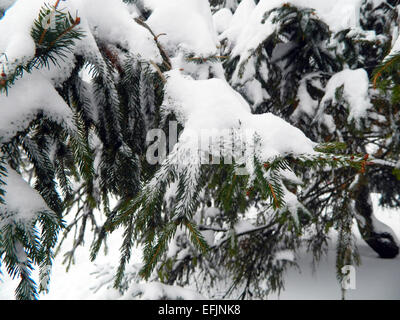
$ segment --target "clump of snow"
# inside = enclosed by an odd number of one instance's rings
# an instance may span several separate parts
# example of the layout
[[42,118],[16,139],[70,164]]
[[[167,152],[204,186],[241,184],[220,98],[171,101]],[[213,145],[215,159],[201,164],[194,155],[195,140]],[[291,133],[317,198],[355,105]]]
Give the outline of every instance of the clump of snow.
[[25,224],[29,224],[35,220],[38,212],[49,211],[50,210],[40,195],[25,182],[19,174],[8,166],[6,166],[7,172],[7,176],[5,179],[5,185],[1,187],[5,190],[5,194],[4,199],[6,204],[0,204],[0,228],[7,224],[14,222]]
[[318,100],[314,100],[310,95],[307,89],[307,82],[315,76],[315,74],[310,74],[312,75],[308,75],[301,80],[299,86],[297,94],[297,98],[299,102],[299,103],[296,109],[291,117],[295,120],[297,120],[299,116],[303,113],[304,113],[310,117],[314,116],[317,110],[319,105],[319,101]]
[[[244,89],[247,94],[247,96],[250,101],[255,108],[257,106],[266,100],[268,100],[270,97],[268,93],[262,86],[261,82],[254,78],[252,79],[248,79],[244,84]],[[245,82],[242,80],[247,80],[242,78],[240,82]]]
[[167,298],[174,300],[205,300],[205,297],[201,295],[193,290],[184,288],[183,287],[166,285],[159,282],[148,282],[150,283],[145,283],[134,285],[120,298],[120,300],[131,299],[135,297],[140,296],[140,300],[158,300]]
[[73,116],[72,111],[54,88],[53,85],[38,72],[30,74],[26,73],[22,78],[17,81],[14,86],[9,89],[8,96],[4,95],[0,95],[0,137],[2,143],[9,140],[19,131],[26,129],[31,121],[41,112],[47,117],[67,128],[72,129],[74,125],[72,120]]
[[[110,43],[123,46],[132,54],[147,60],[152,60],[157,63],[161,62],[161,57],[152,34],[133,20],[139,15],[132,5],[127,5],[121,1],[89,0],[67,0],[59,3],[57,10],[77,15],[80,19],[79,29],[83,32],[84,38],[75,42],[72,52],[67,52],[65,58],[57,60],[57,65],[50,63],[49,68],[38,71],[34,70],[31,74],[26,73],[8,89],[8,96],[4,95],[0,96],[0,139],[2,143],[13,137],[18,131],[26,129],[29,123],[41,112],[46,116],[72,129],[72,113],[68,106],[58,94],[54,87],[58,86],[69,77],[76,63],[75,54],[82,54],[90,61],[102,61],[97,42]],[[12,74],[17,66],[24,65],[34,57],[36,50],[35,42],[31,36],[31,31],[40,11],[46,4],[54,5],[56,1],[34,0],[26,1],[18,0],[6,12],[0,23],[0,70],[8,76]]]
[[275,7],[273,5],[278,5],[279,1],[265,2],[261,1],[257,6],[253,0],[243,0],[240,4],[234,14],[230,25],[228,29],[220,35],[219,39],[222,40],[227,39],[232,52],[231,54],[232,58],[241,55],[242,62],[246,59],[252,50],[253,50],[274,31],[274,27],[269,19],[264,23],[262,23],[265,13]]
[[28,258],[28,257],[21,242],[17,241],[16,240],[14,244],[15,248],[15,254],[17,258],[19,263],[23,263],[27,262]]
[[291,262],[295,261],[295,256],[293,251],[291,250],[282,250],[275,253],[275,260],[280,260],[293,261]]
[[250,231],[256,229],[256,227],[249,221],[244,220],[240,220],[235,224],[234,229],[236,234],[242,234]]
[[354,70],[346,69],[332,76],[330,80],[328,81],[325,94],[321,102],[321,106],[323,106],[330,101],[337,103],[336,90],[342,86],[343,86],[343,97],[348,104],[349,112],[348,121],[354,120],[357,124],[360,119],[365,117],[367,110],[372,107],[368,93],[369,89],[369,80],[367,72],[363,69],[358,69]]
[[222,8],[215,13],[214,12],[213,19],[215,30],[219,33],[221,33],[226,30],[229,26],[232,20],[233,15],[231,11],[232,10],[230,10],[226,8]]
[[[82,289],[80,295],[85,298],[92,299],[121,300],[132,300],[134,299],[145,300],[203,300],[207,298],[200,294],[189,287],[182,287],[177,285],[173,286],[164,284],[157,281],[151,281],[145,282],[137,275],[143,266],[141,263],[132,263],[127,265],[127,269],[125,272],[125,280],[129,279],[126,290],[122,292],[112,287],[116,270],[109,262],[95,266],[89,262],[89,259],[85,258],[89,263],[88,268],[96,271],[90,273],[91,275],[96,274],[97,282],[94,287],[90,288],[92,292],[89,291],[82,295]],[[135,257],[135,261],[139,261],[139,256]],[[110,261],[109,258],[104,257],[103,260]],[[65,293],[65,286],[61,290]],[[83,290],[83,291],[88,290],[86,286]],[[78,279],[81,276],[77,275]]]
[[193,63],[193,61],[188,60],[185,52],[180,52],[169,60],[171,60],[172,69],[180,69],[186,74],[190,75],[196,79],[203,80],[210,78],[211,73],[215,78],[225,79],[224,69],[221,62],[217,61],[207,61],[203,63],[199,64]]
[[[152,59],[156,62],[162,62],[158,49],[152,36],[146,29],[136,23],[133,19],[137,17],[136,11],[132,10],[129,6],[121,1],[93,0],[66,0],[59,3],[58,11],[69,12],[73,15],[77,13],[81,20],[79,27],[85,35],[93,35],[98,39],[102,41],[121,45],[127,48],[133,55],[139,55],[143,58],[148,60]],[[0,39],[0,52],[6,54],[8,61],[21,63],[33,57],[35,52],[35,44],[31,36],[31,31],[34,21],[38,16],[40,9],[49,1],[41,0],[34,0],[26,1],[18,0],[6,13],[0,22],[0,32],[2,36]],[[0,62],[5,62],[5,55]]]
[[10,8],[6,12],[4,17],[0,21],[0,53],[3,54],[0,58],[0,64],[5,63],[5,61],[24,63],[34,56],[35,52],[35,43],[31,36],[31,31],[34,21],[38,16],[40,9],[44,5],[44,0],[31,0],[29,1],[18,1]]
[[200,0],[145,0],[144,2],[147,7],[153,10],[152,14],[147,21],[147,23],[156,35],[165,34],[159,37],[160,43],[170,51],[175,52],[178,47],[183,51],[189,53],[196,53],[197,56],[206,57],[217,54],[217,47],[219,44],[214,26],[210,7],[208,1]]
[[282,178],[283,179],[291,183],[297,185],[301,185],[305,183],[298,177],[297,177],[293,171],[286,169],[284,170],[279,170],[279,173]]
[[341,0],[331,1],[309,0],[297,0],[291,2],[298,3],[304,6],[310,7],[316,9],[316,13],[323,21],[329,25],[330,29],[334,32],[338,32],[345,29],[359,29],[360,12],[360,8],[363,0]]
[[52,83],[55,87],[59,87],[70,77],[72,72],[75,67],[76,60],[73,52],[65,52],[65,58],[61,60],[61,59],[58,60],[56,65],[51,65],[50,68],[42,68],[40,71],[42,75]]
[[6,9],[10,7],[16,0],[0,0],[0,8],[2,9]]
[[150,60],[157,62],[161,62],[161,58],[155,42],[150,32],[135,22],[134,19],[138,17],[137,11],[131,11],[127,4],[120,1],[98,0],[70,0],[67,2],[72,2],[78,11],[78,14],[87,19],[90,30],[95,37],[107,43],[119,44],[126,48],[134,55],[140,55],[143,59]]
[[185,232],[182,228],[178,228],[173,238],[170,242],[168,248],[167,257],[173,257],[177,255],[180,249],[177,243],[179,238],[183,236],[185,233]]
[[215,232],[211,230],[204,230],[206,231],[201,231],[201,233],[204,239],[210,247],[214,245],[215,239]]
[[[194,80],[187,76],[183,76],[177,69],[167,73],[167,83],[165,89],[164,112],[174,112],[185,128],[180,137],[177,148],[181,147],[185,149],[198,148],[202,152],[209,152],[216,149],[211,143],[218,143],[221,135],[232,130],[245,134],[249,132],[258,137],[259,142],[255,150],[255,156],[261,161],[267,161],[275,157],[290,154],[314,154],[314,148],[316,144],[306,137],[303,132],[288,123],[282,119],[270,113],[255,115],[251,113],[250,107],[241,95],[232,89],[226,81],[220,79],[200,80]],[[209,144],[197,144],[200,136],[202,141],[213,141]]]
[[205,219],[209,218],[213,219],[221,215],[221,210],[215,207],[209,207],[204,210],[204,217]]
[[399,53],[400,51],[400,35],[395,41],[390,52],[389,53],[385,58],[383,62],[387,61],[389,58]]
[[[388,226],[380,221],[374,217],[373,216],[372,222],[373,220],[373,226],[374,230],[378,233],[391,235],[392,236],[395,243],[400,244],[399,238],[397,236],[393,229]],[[381,238],[378,240],[384,242],[385,240],[390,243],[389,239]]]
[[299,217],[298,215],[299,211],[305,212],[309,212],[307,210],[294,193],[290,192],[284,185],[283,187],[283,191],[284,195],[283,198],[285,205],[284,207],[279,210],[283,212],[287,210],[291,215],[293,220],[296,225],[299,225]]

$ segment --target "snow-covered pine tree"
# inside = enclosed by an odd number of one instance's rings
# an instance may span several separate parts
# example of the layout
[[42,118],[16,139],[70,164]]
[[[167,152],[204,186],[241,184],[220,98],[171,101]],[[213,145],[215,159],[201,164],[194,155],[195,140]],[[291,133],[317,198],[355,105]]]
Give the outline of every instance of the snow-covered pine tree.
[[[368,228],[375,226],[372,214],[356,203],[368,204],[369,190],[381,191],[386,204],[396,205],[398,194],[388,194],[368,170],[369,165],[387,173],[392,164],[392,154],[366,158],[367,145],[389,142],[390,127],[370,96],[367,71],[372,58],[363,59],[364,42],[377,50],[382,60],[392,26],[381,35],[378,31],[381,11],[397,12],[393,4],[377,9],[364,4],[361,18],[368,22],[351,34],[334,32],[310,9],[278,1],[214,1],[211,5],[203,0],[71,0],[63,1],[1,1],[0,40],[0,261],[11,275],[21,278],[16,294],[19,299],[38,298],[38,290],[46,292],[54,250],[61,229],[65,236],[76,229],[74,245],[65,257],[68,265],[73,262],[75,250],[84,243],[85,232],[91,224],[94,238],[91,250],[93,261],[110,233],[117,228],[124,228],[120,262],[109,280],[123,293],[141,295],[144,287],[135,285],[139,277],[169,285],[195,285],[202,294],[214,286],[230,297],[262,297],[283,287],[283,271],[294,263],[293,256],[306,235],[316,257],[320,256],[330,228],[339,229],[338,268],[357,257],[350,229],[353,217],[365,216]],[[150,129],[160,129],[171,138],[175,127],[179,132],[178,142],[163,149],[161,132],[149,139]],[[129,264],[132,249],[137,243],[144,247],[144,262],[138,270]],[[39,290],[30,274],[35,265],[41,266]],[[149,161],[149,152],[154,145],[154,138],[158,138],[156,162]],[[210,159],[231,158],[227,163],[211,164]],[[350,81],[359,81],[362,86],[353,92]],[[373,122],[380,130],[364,132]],[[243,148],[243,135],[252,132]],[[397,180],[391,176],[387,180],[397,187]],[[373,237],[382,239],[382,233],[374,232]],[[386,231],[390,244],[397,245]],[[199,145],[198,136],[207,142]],[[100,214],[106,222],[100,225]],[[241,157],[231,157],[237,151]],[[257,41],[248,36],[257,35]]]

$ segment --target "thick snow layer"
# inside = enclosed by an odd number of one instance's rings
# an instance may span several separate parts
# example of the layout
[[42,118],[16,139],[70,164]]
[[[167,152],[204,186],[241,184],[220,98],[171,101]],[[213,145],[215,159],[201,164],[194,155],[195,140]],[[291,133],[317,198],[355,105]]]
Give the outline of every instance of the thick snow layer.
[[217,47],[219,44],[216,32],[214,28],[212,16],[208,1],[200,0],[145,0],[145,5],[153,11],[147,22],[156,35],[165,34],[158,39],[168,50],[174,52],[177,47],[188,53],[194,53],[199,56],[206,57],[217,54]]
[[214,13],[213,18],[215,30],[219,33],[221,33],[226,30],[229,26],[231,22],[233,16],[232,11],[226,8],[223,8]]
[[144,28],[134,21],[137,16],[136,12],[130,13],[129,7],[121,1],[99,0],[70,0],[67,2],[72,2],[78,10],[78,14],[86,18],[91,31],[95,37],[106,42],[120,44],[128,49],[134,55],[138,55],[147,60],[152,60],[156,62],[161,62],[159,52],[154,40],[150,33]]
[[[18,1],[6,11],[4,18],[0,20],[0,50],[0,70],[7,74],[12,73],[17,65],[24,64],[33,58],[36,49],[34,41],[31,36],[31,32],[34,20],[38,17],[39,12],[41,8],[46,2],[42,0],[33,0],[28,3],[23,1]],[[42,72],[44,76],[55,84],[59,84],[69,76],[74,66],[74,62],[73,54],[68,52],[66,58],[57,60],[58,66],[51,64],[50,68],[45,68]]]
[[12,3],[16,1],[14,0],[0,0],[0,8],[5,8],[5,9],[11,6]]
[[299,5],[310,7],[315,9],[318,16],[329,25],[331,31],[336,32],[349,28],[353,29],[355,28],[359,28],[359,17],[360,7],[363,1],[364,0],[340,0],[332,1],[310,0],[296,0],[292,2],[301,4]]
[[368,109],[372,107],[368,93],[369,87],[369,80],[367,72],[363,69],[351,70],[347,69],[332,76],[327,85],[325,95],[320,103],[323,107],[325,103],[329,101],[337,102],[336,95],[336,90],[343,85],[343,98],[348,102],[349,112],[348,121],[354,120],[357,121],[365,116]]
[[[138,55],[147,60],[152,60],[156,62],[160,62],[161,58],[155,42],[149,31],[137,24],[134,20],[137,15],[136,11],[131,10],[129,6],[120,1],[98,0],[67,0],[60,2],[58,9],[64,12],[69,12],[73,15],[77,14],[81,20],[79,27],[87,37],[93,35],[99,40],[124,46],[134,55]],[[18,0],[12,7],[7,10],[5,15],[0,21],[0,52],[5,54],[0,58],[0,63],[5,63],[6,57],[11,65],[15,62],[21,63],[28,60],[34,56],[35,50],[35,44],[31,36],[31,31],[34,21],[38,16],[40,9],[49,1],[41,0],[30,0],[28,1]],[[85,38],[81,42],[87,42]]]
[[[232,58],[242,54],[246,55],[249,51],[253,50],[274,31],[274,27],[269,20],[264,23],[261,23],[264,17],[265,12],[271,9],[281,1],[276,0],[268,3],[261,1],[256,7],[254,0],[243,0],[233,16],[230,26],[225,32],[220,35],[220,40],[227,39],[230,45],[233,49],[231,54]],[[242,59],[247,59],[245,55]]]
[[38,113],[43,112],[45,116],[53,120],[67,128],[73,128],[72,111],[54,88],[52,84],[38,72],[34,72],[30,74],[27,73],[20,79],[9,89],[8,96],[4,95],[0,95],[0,142],[4,142],[11,138],[19,131],[26,129],[31,121],[36,117]]
[[[220,79],[200,80],[194,80],[189,77],[181,75],[179,71],[174,70],[167,73],[167,81],[164,108],[175,113],[179,121],[184,125],[185,129],[180,137],[179,144],[189,146],[197,145],[199,137],[208,137],[217,141],[219,134],[233,129],[243,133],[252,132],[260,138],[259,144],[255,151],[260,161],[267,161],[274,157],[289,154],[314,154],[315,143],[310,140],[299,130],[280,118],[270,113],[255,115],[251,113],[250,107],[240,94],[233,90],[226,81]],[[212,147],[206,144],[201,151],[208,152]]]
[[14,221],[24,224],[28,224],[35,220],[37,212],[50,211],[50,210],[40,195],[26,183],[17,172],[7,166],[7,177],[4,179],[6,184],[2,187],[6,193],[5,194],[4,199],[6,204],[0,204],[0,228],[7,224],[9,224]]
[[[150,32],[138,24],[134,20],[137,15],[136,11],[121,1],[91,0],[68,0],[59,2],[58,11],[69,12],[73,15],[77,14],[81,21],[78,27],[84,34],[84,38],[76,43],[72,53],[67,53],[63,59],[58,59],[58,65],[50,64],[49,68],[40,72],[35,70],[30,74],[25,73],[8,91],[8,96],[4,95],[0,96],[0,138],[1,142],[7,141],[17,132],[26,128],[30,121],[34,119],[39,112],[43,112],[47,116],[61,124],[72,127],[72,113],[67,105],[58,94],[54,88],[67,79],[75,66],[74,52],[93,58],[100,56],[95,40],[118,44],[129,50],[131,54],[139,56],[146,60],[161,62],[160,53]],[[34,21],[45,4],[55,4],[44,0],[32,0],[28,1],[18,0],[6,11],[5,15],[0,21],[0,70],[7,75],[12,74],[17,65],[25,64],[34,57],[36,49],[31,33]]]
[[7,10],[4,17],[0,21],[0,53],[5,55],[0,57],[0,64],[5,62],[6,60],[13,62],[17,60],[21,62],[27,61],[35,54],[35,44],[31,36],[31,28],[32,30],[34,20],[38,17],[38,14],[44,2],[43,0],[37,0],[23,1],[19,0],[12,7]]

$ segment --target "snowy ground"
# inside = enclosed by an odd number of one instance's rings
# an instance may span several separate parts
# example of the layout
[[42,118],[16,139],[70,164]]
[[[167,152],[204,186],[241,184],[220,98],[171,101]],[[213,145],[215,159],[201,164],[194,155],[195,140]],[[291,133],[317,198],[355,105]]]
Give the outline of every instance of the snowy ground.
[[[330,248],[328,257],[320,262],[315,273],[313,275],[311,266],[312,258],[310,254],[304,254],[300,255],[299,264],[301,269],[301,273],[296,270],[289,270],[286,280],[286,287],[279,297],[276,295],[271,296],[271,299],[291,300],[296,299],[304,299],[308,300],[319,299],[341,299],[341,291],[336,279],[335,268],[335,248]],[[346,300],[355,299],[400,299],[400,257],[393,260],[384,260],[377,258],[375,253],[371,249],[362,243],[359,247],[362,261],[362,265],[356,268],[356,290],[347,290],[346,295]]]
[[[312,272],[312,256],[304,251],[298,254],[298,260],[301,270],[291,269],[288,273],[286,279],[286,287],[280,296],[272,295],[269,299],[341,299],[341,291],[336,279],[335,268],[335,252],[334,243],[331,243],[328,256],[322,259],[315,272]],[[392,260],[379,259],[371,249],[360,240],[359,246],[362,262],[362,266],[356,268],[356,290],[347,290],[346,299],[400,299],[400,257]],[[118,294],[113,290],[101,290],[95,294],[92,289],[99,281],[92,273],[96,270],[96,266],[88,260],[88,251],[84,248],[79,248],[76,263],[67,274],[62,263],[62,254],[57,256],[52,278],[50,294],[42,297],[42,299],[80,299],[118,299]],[[378,219],[392,226],[400,239],[400,211],[378,209]],[[108,256],[100,256],[96,263],[100,264],[107,263],[117,264],[119,257],[119,235],[114,235],[109,244],[110,248]],[[4,274],[0,286],[0,299],[13,299],[16,282],[13,282]],[[137,261],[141,255],[138,250],[134,256]]]
[[[378,258],[376,253],[360,239],[361,237],[357,229],[355,229],[359,245],[358,246],[361,257],[361,265],[356,268],[356,290],[347,290],[345,299],[400,299],[400,257],[390,260],[386,260]],[[290,270],[287,275],[285,289],[278,298],[275,294],[271,299],[341,299],[341,291],[336,278],[335,263],[335,248],[333,242],[329,249],[328,256],[323,259],[318,266],[315,273],[312,272],[312,255],[303,251],[298,257],[301,273],[297,270]],[[378,219],[392,227],[398,237],[400,236],[400,210],[387,210],[375,207]]]

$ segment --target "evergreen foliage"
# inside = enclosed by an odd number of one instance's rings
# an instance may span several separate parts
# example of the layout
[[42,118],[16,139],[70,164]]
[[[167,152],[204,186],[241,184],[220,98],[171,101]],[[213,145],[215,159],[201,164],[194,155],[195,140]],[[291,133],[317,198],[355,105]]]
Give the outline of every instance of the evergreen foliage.
[[[74,263],[75,251],[84,244],[87,231],[92,227],[91,259],[95,260],[101,249],[106,247],[107,236],[118,228],[124,229],[119,265],[112,280],[114,287],[124,293],[136,276],[170,285],[196,284],[200,292],[213,287],[225,287],[224,297],[261,298],[284,288],[284,271],[297,263],[284,255],[295,253],[305,242],[317,261],[325,252],[330,230],[339,232],[336,264],[338,280],[342,280],[342,266],[360,263],[352,231],[353,221],[369,221],[360,230],[365,239],[381,256],[392,257],[398,254],[398,244],[391,234],[375,230],[372,222],[373,212],[369,201],[371,192],[380,193],[382,205],[396,207],[400,204],[398,159],[399,155],[399,118],[400,88],[397,67],[400,62],[400,54],[395,53],[385,58],[391,45],[392,23],[399,11],[389,0],[376,7],[373,1],[365,0],[361,8],[360,30],[343,30],[335,33],[312,9],[286,4],[265,12],[261,24],[271,24],[272,30],[251,50],[235,54],[230,38],[222,38],[220,52],[204,55],[184,49],[177,54],[165,47],[146,21],[152,12],[141,0],[124,0],[125,5],[133,6],[141,15],[133,20],[153,42],[160,59],[157,63],[133,54],[126,43],[108,42],[94,34],[87,34],[80,28],[81,17],[59,9],[60,1],[42,8],[33,24],[31,35],[36,47],[35,55],[22,63],[7,60],[1,75],[0,90],[4,96],[26,75],[71,61],[72,70],[55,89],[73,114],[73,126],[66,126],[55,121],[44,112],[38,112],[26,128],[8,140],[0,138],[0,261],[11,276],[21,278],[15,295],[19,299],[37,299],[40,292],[47,292],[55,247],[61,248],[66,237],[75,229],[73,248],[64,256],[68,268]],[[168,120],[177,120],[179,114],[163,109],[168,73],[180,60],[186,67],[181,70],[202,79],[214,78],[223,65],[226,79],[251,104],[253,114],[273,113],[297,127],[317,143],[314,154],[283,154],[265,162],[255,155],[251,160],[253,171],[250,175],[237,175],[238,163],[213,165],[188,164],[183,166],[174,162],[176,149],[168,150],[165,161],[155,165],[149,164],[145,156],[149,145],[145,135],[152,129],[160,128],[168,132]],[[11,218],[18,212],[8,212],[4,189],[8,167],[18,172],[44,200],[49,209],[35,212],[35,218],[24,224]],[[371,102],[361,116],[354,117],[355,106],[345,81],[334,87],[334,94],[328,90],[336,76],[349,69],[372,81],[364,98]],[[133,275],[127,272],[134,246],[143,245],[143,266]],[[228,7],[234,14],[241,1],[210,1],[213,12]],[[39,286],[33,279],[31,273],[36,265],[40,270]],[[76,44],[91,40],[92,47],[76,50]],[[255,99],[253,87],[260,89],[262,100]],[[47,18],[53,14],[55,28],[45,23]],[[252,208],[258,212],[251,219],[246,215]],[[90,81],[83,80],[83,73],[88,73]],[[391,246],[379,242],[384,237]],[[210,234],[219,241],[209,241]],[[185,130],[180,122],[179,133]],[[99,214],[105,217],[101,225]]]

